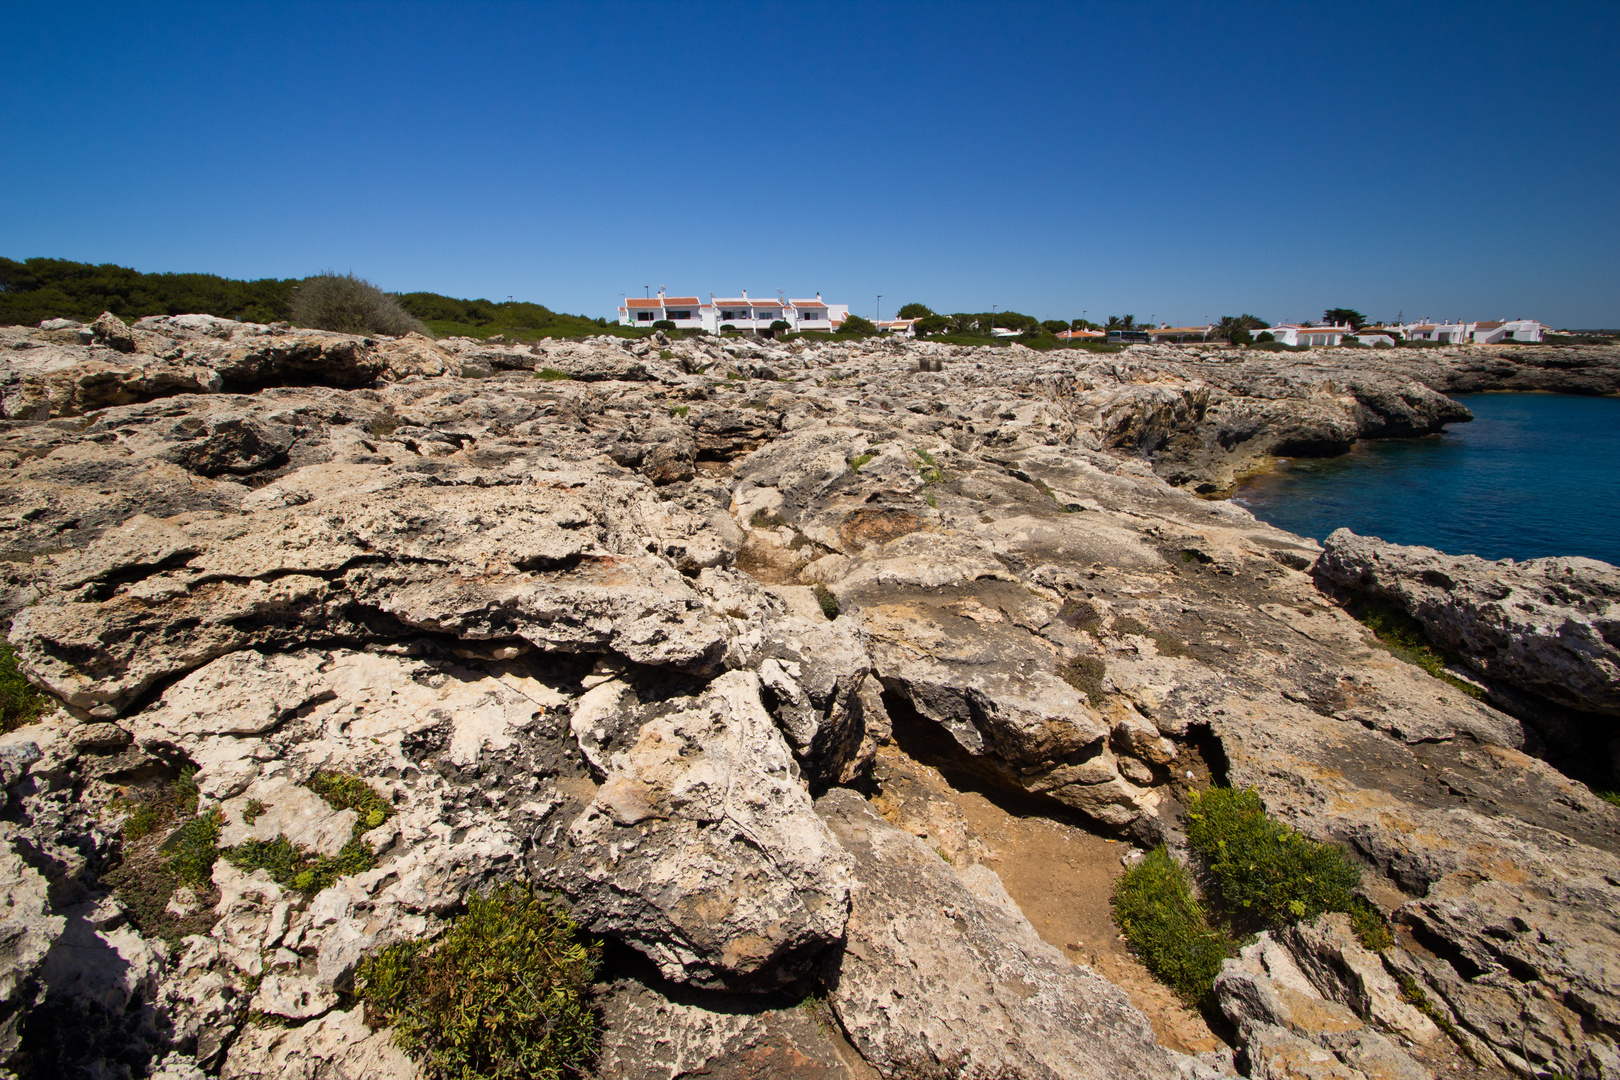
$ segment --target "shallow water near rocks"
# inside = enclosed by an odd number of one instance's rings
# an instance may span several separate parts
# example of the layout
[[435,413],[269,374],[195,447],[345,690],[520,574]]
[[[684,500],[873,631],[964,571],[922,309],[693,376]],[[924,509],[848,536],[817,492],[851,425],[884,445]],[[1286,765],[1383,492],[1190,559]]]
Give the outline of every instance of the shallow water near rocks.
[[1580,555],[1620,565],[1620,398],[1597,398],[1539,393],[1487,393],[1457,396],[1475,415],[1475,421],[1453,426],[1437,437],[1361,442],[1349,455],[1328,459],[1295,459],[1242,485],[1232,498],[1263,520],[1284,529],[1321,540],[1339,526],[1401,544],[1430,546],[1451,554],[1476,554],[1488,559]]

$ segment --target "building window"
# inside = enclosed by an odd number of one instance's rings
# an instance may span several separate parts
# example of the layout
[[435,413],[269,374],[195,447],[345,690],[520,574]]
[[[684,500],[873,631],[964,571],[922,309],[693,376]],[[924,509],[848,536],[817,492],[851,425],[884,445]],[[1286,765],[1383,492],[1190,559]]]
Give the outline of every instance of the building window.
[[736,310],[726,310],[721,313],[722,319],[729,320],[742,319],[746,317],[744,313]]
[[646,322],[650,322],[654,321],[654,313],[650,311],[638,311],[636,314],[637,321]]
[[688,310],[671,310],[667,312],[667,317],[672,320],[688,320],[692,318],[692,313]]

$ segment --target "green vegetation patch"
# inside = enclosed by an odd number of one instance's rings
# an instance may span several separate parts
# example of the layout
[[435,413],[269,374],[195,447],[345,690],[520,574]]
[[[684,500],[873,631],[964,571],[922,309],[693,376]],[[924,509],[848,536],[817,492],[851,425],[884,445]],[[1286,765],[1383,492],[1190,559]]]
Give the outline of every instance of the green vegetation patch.
[[[336,810],[352,810],[358,815],[349,839],[335,856],[328,856],[294,844],[283,834],[269,840],[252,839],[220,852],[230,863],[247,872],[263,868],[278,884],[310,893],[322,891],[342,877],[370,870],[376,866],[376,853],[361,837],[361,833],[380,826],[396,813],[392,805],[361,777],[324,769],[316,773],[305,785]],[[255,799],[244,809],[244,819],[250,823],[267,808]]]
[[869,452],[857,456],[850,459],[850,465],[853,471],[858,473],[863,466],[871,462],[877,456],[873,453]]
[[1380,645],[1395,656],[1422,669],[1473,698],[1482,699],[1487,695],[1481,688],[1454,675],[1447,669],[1448,665],[1459,662],[1457,658],[1434,647],[1421,623],[1396,602],[1385,598],[1363,596],[1350,607],[1351,614],[1371,630]]
[[428,1076],[445,1079],[561,1080],[589,1075],[599,1045],[599,1021],[590,1004],[590,989],[600,964],[600,944],[581,942],[576,924],[565,910],[536,896],[531,888],[507,884],[469,897],[468,908],[436,942],[401,942],[361,962],[356,972],[356,993],[365,1002],[366,1018],[373,1027],[392,1026],[397,1044],[425,1067]]
[[783,527],[788,524],[779,512],[774,512],[761,508],[755,512],[750,520],[750,525],[754,528],[770,528]]
[[1126,872],[1115,885],[1112,915],[1132,948],[1148,969],[1192,1006],[1208,1003],[1213,996],[1213,984],[1224,959],[1235,954],[1238,943],[1223,929],[1212,923],[1194,893],[1192,877],[1160,844]]
[[393,806],[360,777],[335,771],[317,771],[306,786],[321,797],[336,810],[353,809],[359,816],[356,830],[377,828],[395,813]]
[[[141,932],[175,943],[188,934],[206,932],[213,922],[214,891],[210,874],[219,853],[217,843],[224,818],[217,809],[198,814],[199,793],[194,777],[196,768],[186,768],[178,777],[133,800],[122,800],[116,805],[131,809],[122,831],[124,843],[121,862],[102,877],[129,910],[131,920]],[[170,900],[181,886],[192,889],[198,901],[193,915],[181,915],[168,909]]]
[[1390,928],[1378,908],[1352,891],[1360,884],[1360,872],[1342,848],[1314,841],[1267,815],[1257,791],[1211,788],[1192,798],[1187,811],[1186,836],[1201,873],[1207,909],[1195,898],[1192,875],[1160,846],[1117,882],[1113,904],[1115,920],[1146,967],[1190,1003],[1206,1004],[1222,959],[1233,954],[1241,941],[1257,932],[1331,912],[1347,912],[1363,946],[1378,952],[1395,944]]
[[571,381],[574,376],[566,372],[549,367],[545,367],[538,370],[533,374],[535,379],[547,381]]
[[0,732],[8,732],[35,721],[55,707],[51,699],[28,681],[19,669],[14,649],[7,639],[0,638]]
[[1296,920],[1307,920],[1329,911],[1351,911],[1353,890],[1360,882],[1360,871],[1339,847],[1315,841],[1267,815],[1258,793],[1252,789],[1210,788],[1193,799],[1187,809],[1187,842],[1203,863],[1217,904],[1234,922],[1247,929],[1276,928]]
[[248,840],[221,853],[230,863],[247,872],[262,868],[280,885],[313,894],[325,889],[342,877],[372,869],[376,864],[376,855],[370,846],[356,836],[350,838],[336,856],[326,856],[295,845],[283,834],[271,840]]

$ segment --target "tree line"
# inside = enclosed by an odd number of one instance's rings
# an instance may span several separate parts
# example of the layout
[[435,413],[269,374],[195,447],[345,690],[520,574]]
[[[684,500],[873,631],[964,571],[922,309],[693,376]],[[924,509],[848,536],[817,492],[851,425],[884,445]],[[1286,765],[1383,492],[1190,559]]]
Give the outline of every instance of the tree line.
[[[318,325],[300,318],[300,291],[330,296],[335,285],[352,294],[356,283],[388,299],[410,317],[438,333],[582,333],[598,332],[608,324],[605,319],[558,313],[537,303],[460,299],[429,292],[386,294],[351,274],[323,273],[304,278],[239,280],[206,273],[146,273],[113,264],[95,264],[48,258],[0,259],[0,325],[35,325],[47,319],[63,317],[89,322],[106,310],[128,321],[152,315],[205,314],[263,324],[289,320],[305,325]],[[368,332],[386,333],[408,324],[394,320],[387,325],[366,326]],[[383,311],[388,305],[372,303],[374,310]]]

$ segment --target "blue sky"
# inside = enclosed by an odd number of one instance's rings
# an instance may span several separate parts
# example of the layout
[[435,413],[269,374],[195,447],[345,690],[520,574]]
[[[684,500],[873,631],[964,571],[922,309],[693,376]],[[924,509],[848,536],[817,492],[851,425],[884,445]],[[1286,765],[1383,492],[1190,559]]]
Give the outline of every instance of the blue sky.
[[603,315],[647,285],[683,292],[822,294],[867,315],[917,299],[943,311],[1013,308],[1045,318],[1128,314],[1181,324],[1247,311],[1274,320],[1317,317],[1326,306],[1351,306],[1375,317],[1536,317],[1563,326],[1620,326],[1620,9],[1615,3],[818,3],[11,5],[0,126],[9,161],[0,174],[0,255],[57,257],[252,278],[349,269],[391,290],[535,300],[564,311]]

